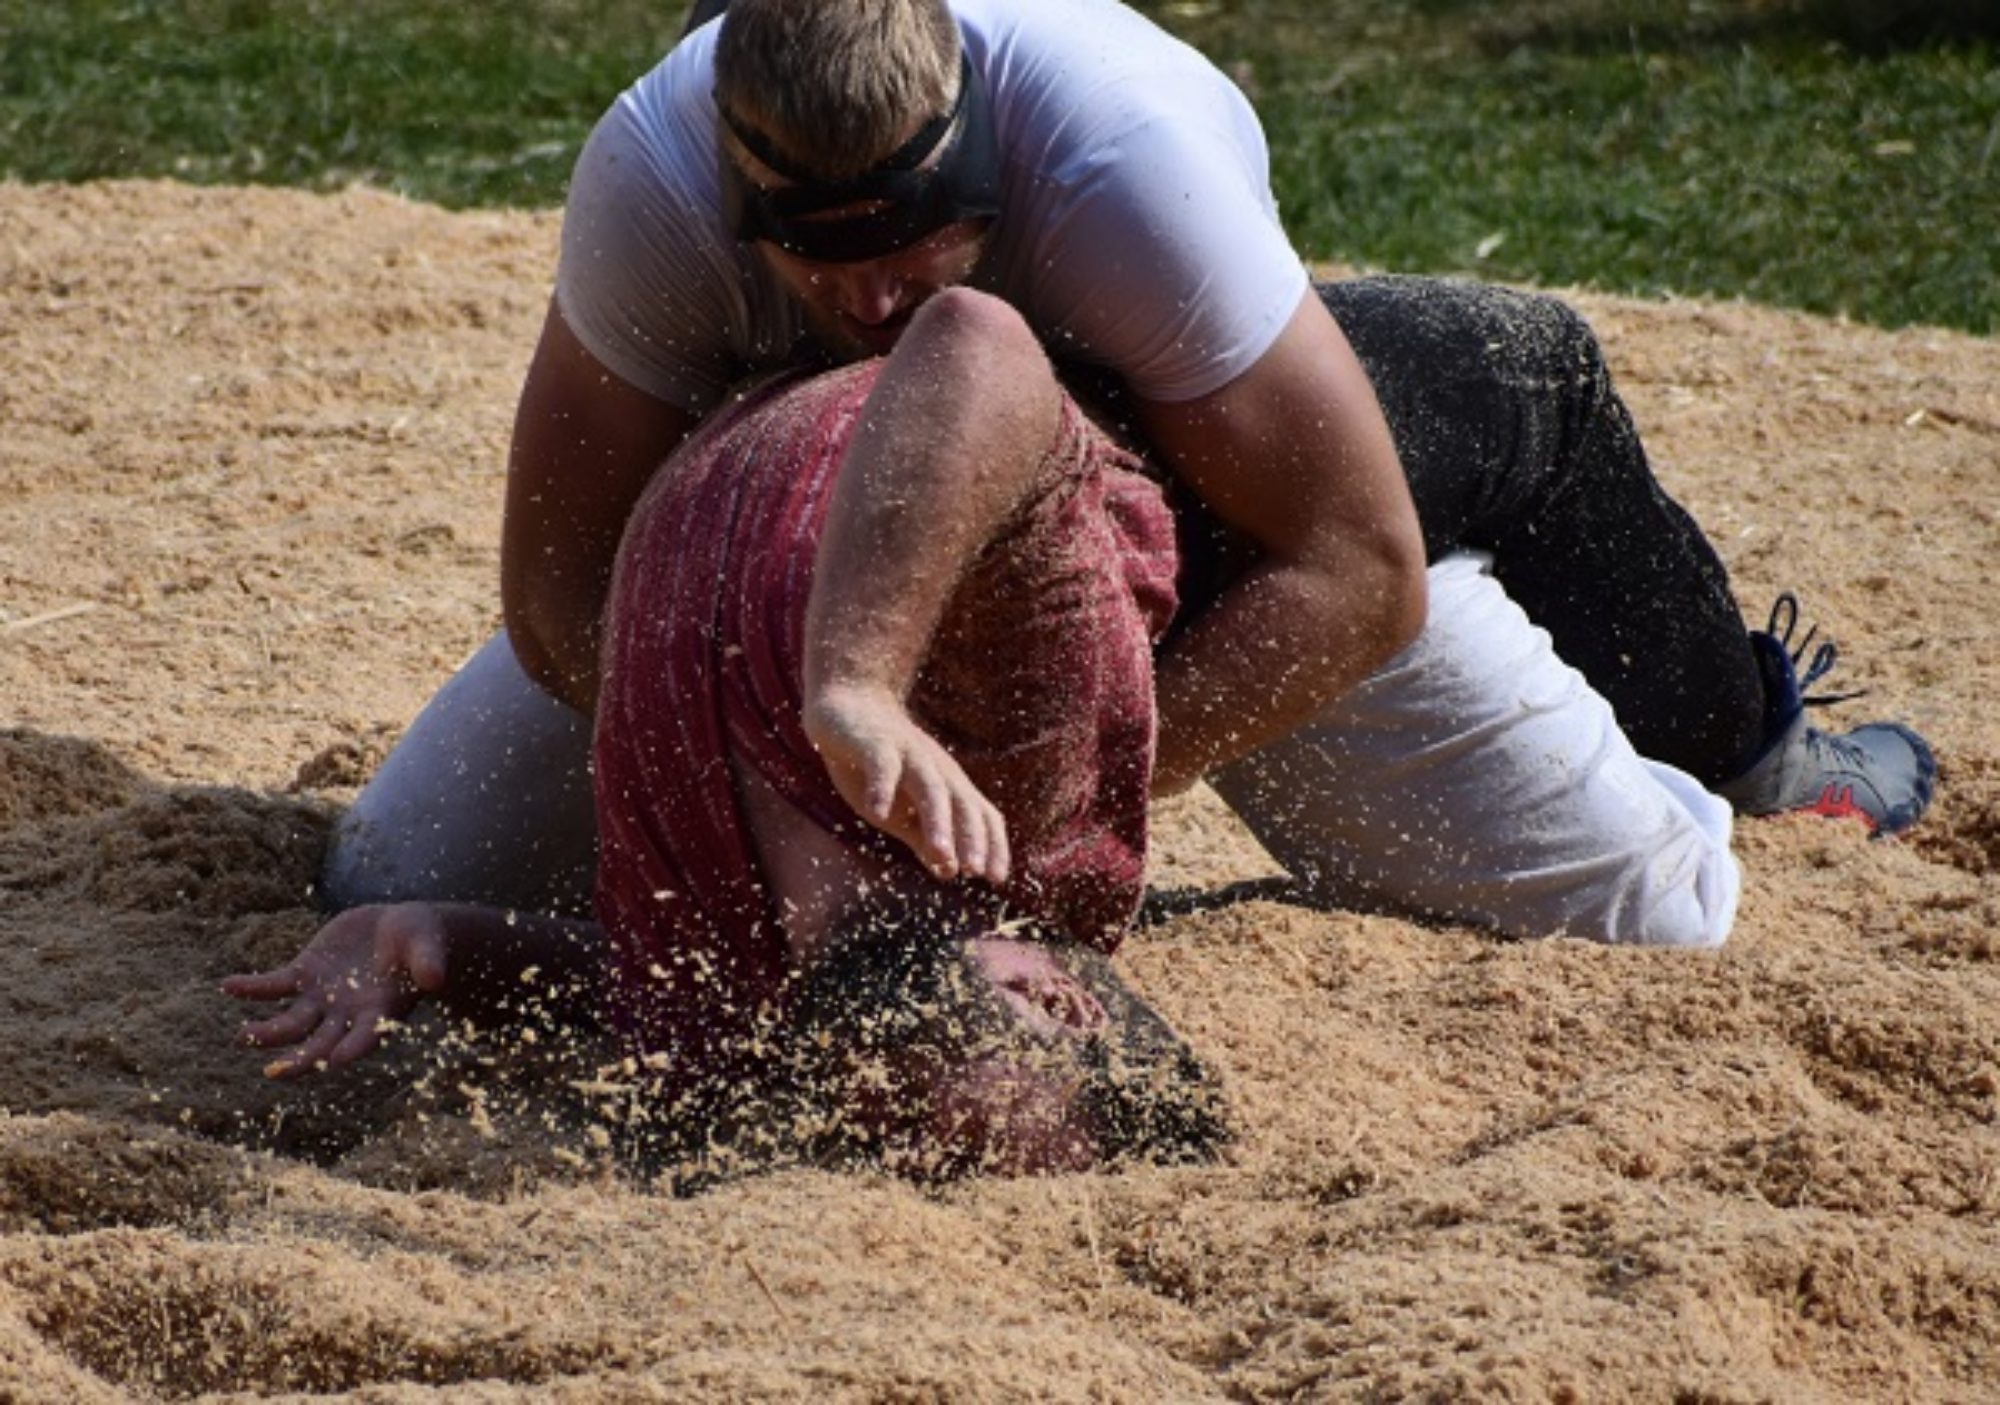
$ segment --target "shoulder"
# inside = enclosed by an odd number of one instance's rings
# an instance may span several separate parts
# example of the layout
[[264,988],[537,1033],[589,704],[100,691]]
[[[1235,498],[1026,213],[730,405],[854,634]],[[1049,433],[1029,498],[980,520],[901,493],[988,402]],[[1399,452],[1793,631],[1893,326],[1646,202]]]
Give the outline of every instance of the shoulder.
[[1234,141],[1250,136],[1256,158],[1262,159],[1262,137],[1254,112],[1232,81],[1199,52],[1116,0],[953,0],[971,59],[981,70],[991,92],[1001,140],[1011,166],[1027,166],[1046,178],[1079,180],[1095,168],[1098,154],[1150,132],[1217,133]]
[[716,118],[713,100],[713,26],[686,38],[621,93],[601,117],[584,154],[614,168],[619,183],[639,187],[649,184],[670,186],[685,197],[717,201],[717,182],[713,159]]
[[1033,246],[1033,266],[1086,253],[1107,231],[1179,241],[1194,224],[1276,223],[1276,204],[1269,187],[1269,152],[1255,111],[1234,83],[1194,49],[1113,0],[958,0],[969,52],[983,68],[991,93],[1006,172],[1001,242]]
[[697,412],[712,404],[746,365],[764,364],[789,349],[798,332],[796,312],[768,274],[746,255],[724,224],[716,161],[711,28],[697,31],[618,96],[596,126],[575,166],[566,202],[556,282],[558,305],[579,340],[620,378],[670,404]]
[[1162,400],[1198,397],[1239,374],[1268,346],[1296,306],[1305,275],[1278,219],[1263,132],[1251,105],[1230,79],[1195,50],[1111,0],[955,0],[971,54],[988,79],[1006,168],[1004,206],[983,273],[989,286],[1022,309],[1054,353],[1112,368],[1139,393]]

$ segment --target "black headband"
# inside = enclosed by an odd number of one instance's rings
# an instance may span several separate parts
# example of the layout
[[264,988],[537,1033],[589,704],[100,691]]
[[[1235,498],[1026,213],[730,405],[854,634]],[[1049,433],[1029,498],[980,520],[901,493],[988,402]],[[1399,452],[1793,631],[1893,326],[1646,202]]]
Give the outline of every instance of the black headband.
[[[718,149],[725,218],[738,240],[767,240],[799,257],[822,262],[860,262],[890,255],[950,224],[1000,213],[1001,167],[987,90],[968,57],[962,56],[959,94],[952,108],[929,122],[888,157],[862,173],[839,182],[825,182],[786,159],[760,131],[735,120],[717,99],[718,120],[764,165],[794,184],[775,190],[765,190],[744,176],[726,150]],[[830,212],[865,201],[882,207],[866,213],[828,217]],[[924,164],[948,142],[935,164]]]

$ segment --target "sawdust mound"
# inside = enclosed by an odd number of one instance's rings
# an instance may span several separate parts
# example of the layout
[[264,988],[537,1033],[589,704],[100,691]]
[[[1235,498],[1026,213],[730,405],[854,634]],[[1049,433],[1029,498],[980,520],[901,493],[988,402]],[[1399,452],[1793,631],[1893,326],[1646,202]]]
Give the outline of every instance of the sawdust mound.
[[286,959],[312,930],[311,881],[328,822],[429,692],[490,630],[504,440],[553,265],[552,216],[446,213],[361,190],[328,196],[115,183],[67,189],[0,186],[0,476],[0,1397],[28,1400],[295,1396],[516,1399],[1967,1399],[2000,1397],[2000,719],[2000,586],[2000,345],[1922,328],[1893,334],[1741,306],[1577,298],[1600,331],[1666,481],[1717,538],[1751,614],[1787,587],[1843,646],[1842,677],[1873,691],[1845,712],[1903,716],[1934,738],[1946,776],[1934,819],[1895,846],[1811,820],[1742,828],[1749,891],[1732,945],[1707,957],[1493,941],[1472,932],[1300,908],[1252,884],[1270,865],[1209,796],[1162,815],[1156,884],[1236,894],[1184,906],[1130,943],[1123,966],[1223,1074],[1241,1139],[1223,1165],[938,1188],[796,1171],[715,1178],[690,1197],[611,1165],[601,1098],[620,1070],[585,1034],[416,1023],[383,1059],[307,1087],[266,1084],[216,980]]

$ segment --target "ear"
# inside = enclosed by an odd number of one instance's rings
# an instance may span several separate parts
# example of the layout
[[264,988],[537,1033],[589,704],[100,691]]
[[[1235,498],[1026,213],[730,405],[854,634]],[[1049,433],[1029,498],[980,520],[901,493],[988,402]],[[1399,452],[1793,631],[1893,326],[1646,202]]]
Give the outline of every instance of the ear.
[[1036,942],[982,936],[969,943],[968,962],[991,986],[1002,1003],[1033,1032],[1044,1037],[1083,1037],[1102,1030],[1110,1018],[1097,996],[1069,971],[1046,945]]

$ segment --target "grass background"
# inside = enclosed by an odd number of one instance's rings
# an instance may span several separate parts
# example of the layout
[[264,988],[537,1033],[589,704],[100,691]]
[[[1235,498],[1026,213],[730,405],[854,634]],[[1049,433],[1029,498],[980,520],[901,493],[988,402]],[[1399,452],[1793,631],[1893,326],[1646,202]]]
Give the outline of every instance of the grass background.
[[[1920,321],[1991,334],[2000,322],[2000,0],[1152,0],[1139,6],[1209,54],[1254,96],[1272,137],[1275,180],[1287,223],[1303,253],[1362,265],[1634,292],[1738,296],[1895,326]],[[330,188],[361,180],[452,206],[558,204],[576,148],[609,99],[674,42],[683,6],[649,0],[0,0],[0,175],[27,181],[133,175]]]

